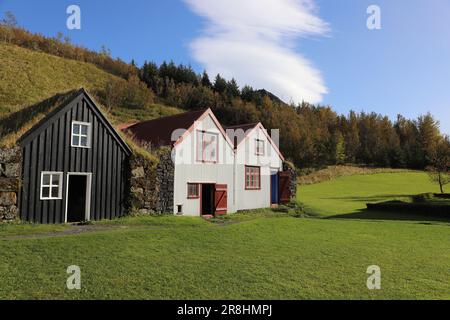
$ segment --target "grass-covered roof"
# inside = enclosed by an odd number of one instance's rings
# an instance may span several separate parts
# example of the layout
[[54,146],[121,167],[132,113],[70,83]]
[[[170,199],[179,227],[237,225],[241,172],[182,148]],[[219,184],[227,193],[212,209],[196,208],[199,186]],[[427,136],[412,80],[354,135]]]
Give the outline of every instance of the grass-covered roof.
[[82,89],[77,89],[57,94],[38,103],[26,107],[16,112],[4,115],[0,120],[0,146],[14,146],[20,137],[21,137],[33,127],[39,125],[58,108],[66,104],[72,100],[78,95],[80,94]]

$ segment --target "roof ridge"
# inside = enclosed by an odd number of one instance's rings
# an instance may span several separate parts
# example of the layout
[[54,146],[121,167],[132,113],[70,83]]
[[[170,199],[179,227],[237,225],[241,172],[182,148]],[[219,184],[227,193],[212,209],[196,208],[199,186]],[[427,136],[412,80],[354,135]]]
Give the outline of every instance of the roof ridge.
[[133,126],[141,124],[146,124],[155,121],[162,121],[164,120],[176,118],[184,116],[191,114],[198,113],[202,114],[206,112],[209,108],[205,109],[193,110],[192,111],[182,112],[177,114],[161,117],[153,119],[137,122],[132,125]]
[[253,126],[253,127],[257,126],[260,122],[254,122],[256,123],[251,123],[241,124],[229,126],[225,126],[225,128],[233,128],[240,127],[249,126]]

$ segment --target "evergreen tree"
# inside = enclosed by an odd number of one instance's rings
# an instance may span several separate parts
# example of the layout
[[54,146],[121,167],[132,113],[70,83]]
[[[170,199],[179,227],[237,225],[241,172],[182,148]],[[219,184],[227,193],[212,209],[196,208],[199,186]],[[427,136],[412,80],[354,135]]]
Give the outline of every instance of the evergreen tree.
[[217,74],[217,75],[214,82],[214,87],[213,85],[214,91],[215,91],[219,93],[225,93],[227,89],[227,81],[223,78],[222,78],[220,74]]
[[232,98],[240,96],[240,92],[239,87],[235,79],[233,78],[231,81],[227,82],[227,87],[226,91],[229,98]]
[[209,77],[208,73],[204,69],[201,80],[201,84],[205,87],[210,88],[212,88],[212,84],[209,78]]
[[345,152],[345,143],[344,138],[341,132],[337,132],[335,135],[335,162],[338,166],[339,165],[345,164],[346,157]]

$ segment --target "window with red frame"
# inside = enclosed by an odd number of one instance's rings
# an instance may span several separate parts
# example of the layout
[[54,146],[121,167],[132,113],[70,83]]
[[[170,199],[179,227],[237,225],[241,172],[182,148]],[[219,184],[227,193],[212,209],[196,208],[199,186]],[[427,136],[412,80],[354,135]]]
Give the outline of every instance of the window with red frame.
[[199,184],[189,183],[188,184],[188,198],[191,199],[196,199],[200,197],[199,186]]
[[255,142],[255,154],[260,156],[264,156],[265,152],[265,141],[263,140],[256,139]]
[[218,162],[218,134],[214,133],[207,132],[201,131],[197,131],[197,160],[203,162],[209,162],[213,163]]
[[259,190],[261,186],[260,175],[260,167],[256,167],[246,166],[245,169],[245,189],[250,190]]

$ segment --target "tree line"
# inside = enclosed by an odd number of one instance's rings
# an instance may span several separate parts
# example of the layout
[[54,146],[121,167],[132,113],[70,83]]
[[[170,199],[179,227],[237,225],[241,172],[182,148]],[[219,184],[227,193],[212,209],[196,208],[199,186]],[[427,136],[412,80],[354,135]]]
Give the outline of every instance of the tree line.
[[423,169],[433,164],[437,151],[450,144],[448,138],[441,134],[438,121],[429,113],[414,119],[407,119],[400,115],[394,121],[381,114],[351,111],[346,115],[337,114],[330,106],[314,105],[304,102],[297,104],[287,104],[266,90],[256,90],[249,86],[239,87],[235,79],[227,80],[218,74],[212,80],[206,71],[200,74],[196,73],[191,66],[169,62],[160,63],[146,62],[139,68],[134,62],[126,63],[119,59],[112,59],[107,49],[96,52],[72,44],[60,34],[53,38],[31,33],[18,27],[16,22],[10,17],[0,22],[0,39],[5,42],[71,59],[92,63],[104,70],[127,80],[127,86],[112,82],[98,92],[103,102],[110,108],[118,107],[143,108],[156,99],[160,102],[187,110],[193,110],[211,107],[224,125],[260,122],[268,129],[280,129],[280,146],[285,156],[299,168],[318,167],[335,164],[356,164],[385,167]]
[[139,76],[156,95],[171,105],[186,109],[195,109],[211,107],[225,125],[256,122],[261,121],[266,128],[281,128],[280,143],[283,152],[299,167],[320,167],[332,164],[343,164],[347,163],[386,167],[423,169],[429,165],[440,143],[448,143],[448,139],[441,134],[438,121],[429,113],[412,120],[399,115],[394,122],[387,117],[376,113],[371,113],[350,111],[348,115],[339,115],[328,106],[314,105],[304,102],[296,105],[285,103],[265,90],[255,90],[249,86],[239,87],[234,79],[228,80],[217,74],[212,82],[207,73],[197,74],[191,67],[164,61],[160,66],[153,62],[146,62],[139,70]]

